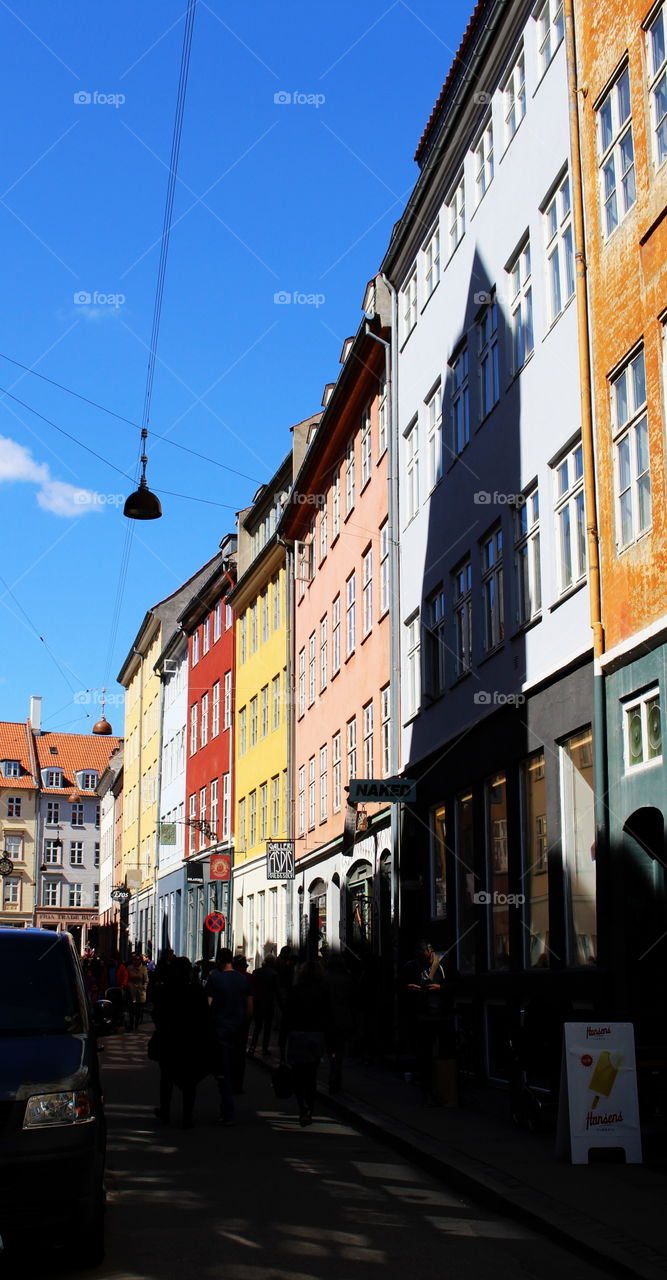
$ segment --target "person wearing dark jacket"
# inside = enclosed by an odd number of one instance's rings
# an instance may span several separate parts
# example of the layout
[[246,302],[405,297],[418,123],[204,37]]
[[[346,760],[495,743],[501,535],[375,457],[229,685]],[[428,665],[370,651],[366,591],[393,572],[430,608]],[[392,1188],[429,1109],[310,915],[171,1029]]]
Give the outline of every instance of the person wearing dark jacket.
[[296,983],[291,989],[286,1001],[280,1032],[281,1058],[290,1064],[300,1116],[300,1124],[304,1127],[311,1124],[318,1069],[322,1054],[332,1048],[332,1020],[329,994],[324,984],[321,966],[314,960],[301,966]]
[[216,959],[216,967],[209,977],[204,990],[210,1008],[216,1052],[215,1074],[217,1079],[220,1097],[220,1120],[227,1125],[233,1124],[235,1112],[234,1101],[234,1073],[235,1051],[241,1035],[246,1034],[249,1020],[252,1015],[252,1001],[250,981],[245,972],[234,969],[232,952],[226,948],[221,948]]
[[270,1040],[273,1024],[275,1004],[283,998],[278,983],[278,975],[276,957],[270,953],[265,957],[263,965],[254,971],[252,978],[254,1021],[251,1044],[248,1050],[249,1056],[253,1056],[256,1050],[260,1034],[262,1034],[262,1056],[268,1056]]
[[153,1013],[156,1030],[152,1040],[153,1052],[160,1066],[160,1105],[155,1111],[156,1117],[164,1123],[169,1121],[173,1085],[181,1090],[183,1097],[183,1128],[192,1128],[197,1085],[210,1071],[209,1026],[207,1001],[202,988],[192,981],[192,966],[186,956],[172,959],[166,981],[157,989]]

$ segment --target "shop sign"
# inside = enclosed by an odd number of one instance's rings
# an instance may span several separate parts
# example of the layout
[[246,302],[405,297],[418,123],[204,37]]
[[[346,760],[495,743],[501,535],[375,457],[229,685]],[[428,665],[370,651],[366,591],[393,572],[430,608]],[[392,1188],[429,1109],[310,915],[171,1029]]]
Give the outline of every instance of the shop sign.
[[634,1030],[632,1023],[572,1023],[565,1023],[557,1137],[557,1153],[566,1155],[568,1147],[572,1163],[587,1163],[591,1149],[623,1149],[626,1163],[641,1163],[642,1156],[635,1059]]
[[268,841],[266,845],[266,876],[268,880],[293,880],[295,875],[294,841]]
[[203,883],[204,877],[204,870],[202,862],[190,862],[189,859],[186,863],[186,878],[188,882],[194,882]]
[[351,779],[349,786],[349,800],[351,804],[362,803],[416,803],[416,781],[402,778],[388,778],[386,779]]
[[231,854],[213,854],[210,858],[210,881],[228,881],[231,876]]

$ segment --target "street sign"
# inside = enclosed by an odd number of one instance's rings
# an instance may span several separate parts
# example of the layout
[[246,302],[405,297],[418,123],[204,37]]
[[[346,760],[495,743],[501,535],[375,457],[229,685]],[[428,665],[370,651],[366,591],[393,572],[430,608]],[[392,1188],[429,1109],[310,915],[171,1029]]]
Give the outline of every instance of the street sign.
[[231,876],[231,854],[213,854],[210,859],[210,881],[228,881]]
[[295,875],[294,842],[290,841],[268,841],[266,845],[266,876],[268,880],[293,880]]
[[0,875],[7,876],[13,872],[14,868],[14,862],[7,856],[3,854],[0,858]]
[[379,803],[416,803],[416,781],[402,778],[387,778],[385,779],[350,779],[349,788],[349,799],[350,803],[374,802]]
[[113,888],[110,894],[111,899],[115,902],[122,904],[128,902],[131,897],[131,891],[128,889],[123,887]]
[[205,918],[205,925],[207,929],[214,933],[220,933],[225,927],[225,917],[219,912],[212,912]]
[[160,844],[164,846],[176,846],[176,824],[169,822],[160,822]]

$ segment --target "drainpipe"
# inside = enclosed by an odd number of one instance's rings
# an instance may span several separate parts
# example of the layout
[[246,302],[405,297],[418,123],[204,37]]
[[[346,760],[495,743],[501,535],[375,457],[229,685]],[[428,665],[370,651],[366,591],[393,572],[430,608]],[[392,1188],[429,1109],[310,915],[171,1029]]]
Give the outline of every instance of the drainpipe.
[[585,90],[578,86],[575,25],[573,0],[564,0],[565,42],[567,63],[571,153],[572,207],[576,276],[576,297],[581,396],[582,443],[591,628],[593,632],[594,688],[593,738],[594,742],[594,783],[597,869],[596,882],[598,897],[607,898],[608,885],[601,881],[601,868],[607,882],[609,873],[607,852],[609,836],[607,802],[608,786],[605,681],[601,661],[606,646],[602,618],[602,597],[595,469],[595,455],[591,371],[591,337],[589,321],[579,106],[579,94],[585,97]]
[[[287,841],[291,841],[295,850],[294,790],[295,728],[296,718],[294,711],[294,671],[295,667],[294,654],[295,637],[294,618],[294,549],[291,543],[278,536],[277,541],[285,550],[285,601],[286,623],[286,698],[287,720],[287,811],[285,816]],[[289,879],[286,883],[286,910],[288,934],[285,944],[293,946],[294,881]],[[297,932],[296,941],[298,945],[299,937]]]

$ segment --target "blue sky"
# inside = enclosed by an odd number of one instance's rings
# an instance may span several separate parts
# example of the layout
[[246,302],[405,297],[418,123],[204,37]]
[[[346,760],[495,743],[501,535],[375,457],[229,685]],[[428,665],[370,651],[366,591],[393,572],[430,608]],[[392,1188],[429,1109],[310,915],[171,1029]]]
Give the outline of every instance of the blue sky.
[[[341,343],[357,329],[365,284],[376,270],[417,174],[413,153],[472,9],[472,0],[319,0],[198,1],[151,418],[155,431],[208,457],[207,463],[154,438],[149,444],[149,485],[209,501],[162,496],[163,520],[133,525],[120,611],[116,608],[127,527],[121,504],[133,484],[55,429],[60,427],[126,473],[136,474],[139,430],[88,406],[18,367],[26,366],[137,423],[141,417],[186,0],[67,0],[56,6],[37,0],[0,1],[0,41],[5,52],[0,97],[6,126],[0,139],[0,494],[3,513],[1,719],[25,719],[31,693],[44,695],[44,727],[88,732],[98,715],[100,688],[107,685],[113,729],[123,732],[117,673],[146,611],[207,561],[259,484],[269,478],[289,447],[288,427],[319,409],[324,385],[337,377]],[[277,292],[315,297],[317,302],[275,303]]]

